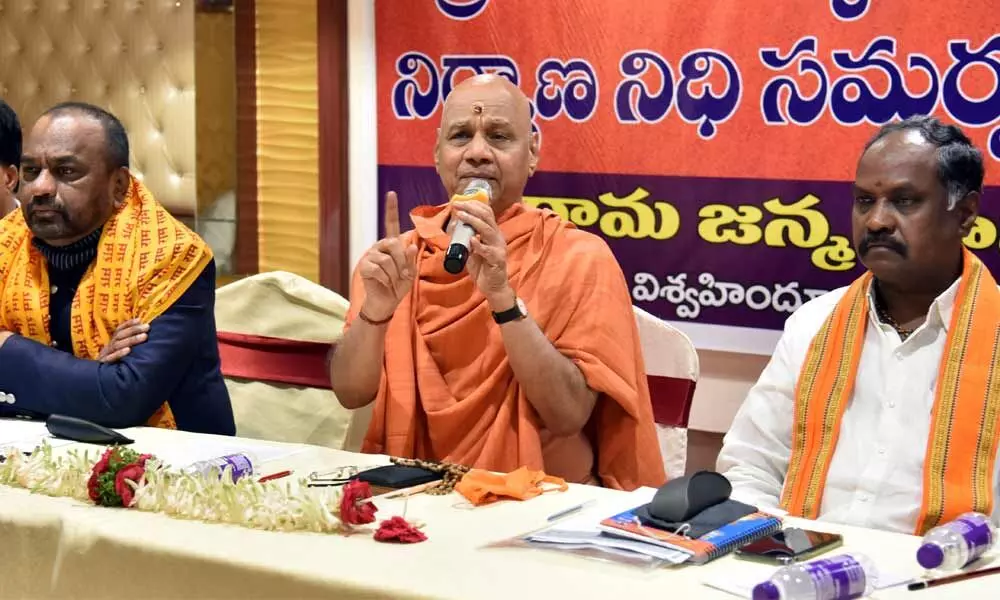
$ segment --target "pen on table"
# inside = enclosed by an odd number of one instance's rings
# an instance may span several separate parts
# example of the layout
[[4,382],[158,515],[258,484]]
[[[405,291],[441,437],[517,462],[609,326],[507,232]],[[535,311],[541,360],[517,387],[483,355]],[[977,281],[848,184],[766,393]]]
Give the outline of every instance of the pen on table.
[[257,483],[261,483],[274,480],[283,478],[291,475],[293,471],[287,470],[260,477]]
[[961,573],[941,578],[915,582],[908,585],[908,590],[913,591],[934,587],[946,584],[989,575],[1000,574],[1000,566],[980,570]]
[[596,500],[589,500],[580,504],[555,513],[546,518],[549,521],[553,521],[569,515],[573,514],[594,503]]

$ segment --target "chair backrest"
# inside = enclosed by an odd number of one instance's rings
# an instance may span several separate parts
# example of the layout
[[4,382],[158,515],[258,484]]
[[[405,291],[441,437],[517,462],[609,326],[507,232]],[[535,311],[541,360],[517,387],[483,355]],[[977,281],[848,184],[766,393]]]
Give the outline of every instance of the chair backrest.
[[667,323],[637,307],[633,307],[638,327],[653,408],[654,418],[658,424],[684,428],[688,425],[693,397],[700,370],[698,355],[694,345],[685,334]]
[[342,408],[330,388],[327,362],[329,353],[342,332],[349,303],[336,293],[291,273],[276,271],[252,276],[217,289],[216,318],[223,374],[232,400],[238,436],[319,445],[354,451],[359,450],[371,416],[371,407],[352,411]]

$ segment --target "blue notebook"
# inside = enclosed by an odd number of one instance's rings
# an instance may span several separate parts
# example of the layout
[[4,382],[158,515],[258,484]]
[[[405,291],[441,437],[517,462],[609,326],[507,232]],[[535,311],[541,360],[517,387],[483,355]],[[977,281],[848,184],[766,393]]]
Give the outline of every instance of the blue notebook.
[[652,526],[643,525],[633,509],[602,520],[600,526],[604,532],[690,553],[693,564],[703,564],[728,553],[744,545],[777,532],[782,528],[782,521],[778,517],[758,511],[734,521],[694,539]]

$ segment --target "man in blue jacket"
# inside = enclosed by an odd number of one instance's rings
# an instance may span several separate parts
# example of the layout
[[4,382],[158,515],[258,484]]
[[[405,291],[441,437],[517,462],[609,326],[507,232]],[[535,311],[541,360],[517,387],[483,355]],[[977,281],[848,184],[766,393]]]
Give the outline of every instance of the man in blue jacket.
[[20,209],[0,221],[0,417],[65,414],[113,427],[146,425],[228,435],[236,433],[232,409],[220,369],[214,317],[215,267],[211,251],[198,236],[170,216],[128,169],[128,140],[121,122],[103,109],[83,103],[65,103],[48,110],[36,123],[25,141],[21,158]]

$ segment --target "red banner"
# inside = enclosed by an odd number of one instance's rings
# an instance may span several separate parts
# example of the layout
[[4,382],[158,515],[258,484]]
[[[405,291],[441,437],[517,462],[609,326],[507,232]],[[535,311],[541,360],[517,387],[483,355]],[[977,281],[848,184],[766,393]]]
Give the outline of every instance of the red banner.
[[[513,79],[532,100],[533,124],[542,137],[540,172],[529,184],[527,201],[552,207],[581,226],[605,235],[622,264],[637,303],[671,321],[777,330],[789,312],[815,294],[848,283],[861,269],[849,243],[850,183],[861,148],[880,124],[915,114],[935,114],[962,127],[987,157],[987,185],[1000,185],[1000,0],[921,2],[909,0],[786,0],[782,2],[647,0],[612,2],[593,0],[377,0],[376,7],[380,189],[396,188],[404,205],[444,200],[430,167],[442,101],[458,81],[474,73],[495,72]],[[1000,265],[994,194],[988,193],[980,226],[968,242],[992,268]],[[709,301],[705,290],[718,291],[717,283],[741,287]],[[778,302],[778,293],[794,284],[798,301]]]

